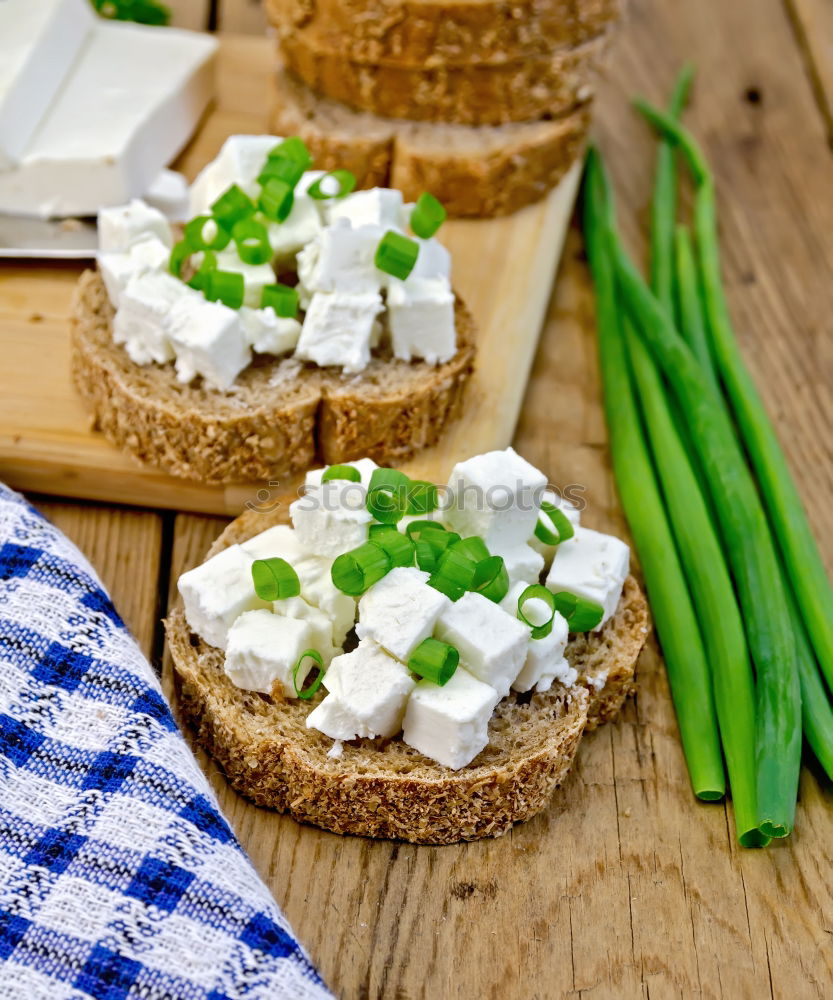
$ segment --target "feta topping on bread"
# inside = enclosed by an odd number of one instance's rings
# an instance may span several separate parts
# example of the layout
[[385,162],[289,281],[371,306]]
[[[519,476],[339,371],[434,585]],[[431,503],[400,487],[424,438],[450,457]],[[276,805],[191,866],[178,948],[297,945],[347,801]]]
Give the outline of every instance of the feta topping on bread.
[[308,488],[304,496],[290,504],[290,516],[299,541],[305,550],[311,554],[333,558],[340,554],[357,547],[367,540],[369,524],[374,519],[363,505],[350,506],[333,504],[327,482],[320,486]]
[[414,567],[396,567],[367,591],[359,601],[359,619],[357,633],[359,637],[372,639],[391,654],[406,663],[418,645],[431,635],[440,615],[451,603],[448,597],[428,585],[429,574]]
[[[240,688],[271,695],[275,682],[279,683],[286,697],[296,697],[293,676],[294,669],[304,651],[312,646],[313,634],[309,623],[301,618],[291,618],[263,609],[243,613],[229,628],[225,661],[225,674]],[[297,682],[299,690],[315,662],[312,658],[306,658],[299,668]]]
[[126,252],[136,243],[149,237],[154,237],[170,248],[173,242],[171,226],[163,214],[140,199],[134,199],[125,205],[100,209],[97,220],[99,248],[102,252]]
[[555,593],[565,591],[601,605],[605,611],[597,628],[603,627],[617,607],[625,580],[628,576],[630,551],[628,545],[618,538],[579,526],[573,537],[559,544],[546,580],[546,586]]
[[220,390],[230,389],[238,374],[251,362],[251,350],[243,334],[239,313],[218,302],[209,302],[196,293],[192,296],[180,296],[172,305],[164,323],[164,329],[176,353],[176,368],[178,381],[188,383],[198,374],[208,386]]

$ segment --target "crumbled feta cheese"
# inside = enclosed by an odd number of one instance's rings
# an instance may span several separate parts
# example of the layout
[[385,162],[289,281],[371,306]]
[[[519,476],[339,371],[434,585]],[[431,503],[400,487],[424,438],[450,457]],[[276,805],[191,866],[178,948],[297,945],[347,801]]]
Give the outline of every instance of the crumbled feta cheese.
[[604,616],[598,627],[602,627],[615,611],[621,595],[623,585],[629,571],[629,546],[618,538],[579,526],[573,537],[563,542],[557,547],[551,568],[546,579],[546,586],[555,593],[565,591],[602,605],[604,609]]
[[546,487],[546,477],[522,458],[511,447],[501,451],[494,451],[477,456],[455,465],[449,481],[449,504],[445,516],[451,527],[463,536],[480,535],[491,550],[497,548],[507,551],[526,542],[533,533],[540,507],[541,495]]
[[268,608],[268,604],[256,596],[251,574],[251,558],[240,545],[232,545],[193,569],[181,575],[178,581],[178,589],[183,600],[186,619],[190,628],[209,644],[222,649],[226,648],[228,631],[236,619],[246,611]]
[[332,746],[327,753],[327,757],[331,759],[341,759],[343,755],[343,742],[340,740],[335,740]]
[[268,229],[270,245],[278,260],[283,263],[294,262],[294,256],[321,233],[322,226],[319,212],[315,200],[300,193],[297,187],[292,208],[285,221],[270,223]]
[[372,639],[389,653],[406,663],[420,642],[431,636],[440,614],[451,605],[450,599],[427,584],[429,574],[413,567],[396,567],[367,591],[359,600],[359,621],[356,627],[358,637]]
[[188,383],[197,375],[201,375],[208,386],[221,390],[229,389],[238,374],[251,362],[251,350],[245,339],[238,312],[218,302],[208,302],[200,295],[180,298],[174,303],[164,321],[164,329],[176,353],[176,368],[178,381]]
[[[577,678],[577,671],[571,667],[564,654],[568,639],[567,620],[556,611],[550,635],[534,640],[530,635],[526,658],[523,667],[511,685],[513,690],[525,692],[534,688],[541,693],[549,689],[555,679],[566,686],[571,687]],[[524,615],[534,624],[541,624],[550,618],[550,606],[541,599],[533,598],[524,603]],[[509,614],[517,617],[519,598],[529,585],[528,581],[520,581],[512,586],[500,606]]]
[[[303,652],[312,646],[312,631],[309,623],[299,618],[290,618],[267,610],[261,609],[244,613],[234,621],[228,633],[225,662],[225,672],[235,685],[243,689],[270,694],[275,682],[279,682],[286,697],[295,697],[293,671]],[[300,688],[307,675],[315,664],[311,658],[306,658],[298,671],[297,683]]]
[[242,260],[235,246],[231,246],[225,250],[217,253],[217,269],[242,274],[244,279],[244,305],[256,310],[260,305],[264,287],[275,283],[276,279],[275,273],[270,263],[258,264],[248,264]]
[[481,594],[468,591],[456,602],[449,605],[440,615],[435,628],[435,637],[454,646],[459,650],[461,665],[480,680],[494,688],[502,698],[506,695],[525,662],[529,637],[529,629],[516,618]]
[[426,756],[455,771],[469,764],[488,744],[488,723],[500,697],[492,687],[478,680],[459,666],[448,682],[442,687],[424,679],[418,683],[408,702],[403,723],[403,738],[405,742]]
[[191,186],[190,193],[190,210],[192,216],[210,214],[212,204],[233,184],[237,184],[250,198],[255,198],[260,190],[257,180],[265,164],[269,152],[283,140],[279,137],[266,135],[232,135],[227,138],[217,156],[199,174]]
[[340,219],[348,220],[354,229],[368,224],[385,229],[400,229],[403,200],[401,192],[394,189],[376,187],[368,190],[359,191],[331,202],[327,210],[328,219],[331,224]]
[[346,740],[357,738],[393,737],[400,730],[407,700],[415,686],[415,681],[404,666],[386,653],[373,642],[365,640],[349,653],[333,658],[322,683],[330,694],[307,717],[307,727],[317,729],[333,739]]
[[148,271],[131,277],[121,294],[113,323],[113,336],[115,344],[122,344],[130,357],[137,364],[147,364],[151,362],[165,363],[173,358],[174,354],[165,326],[165,320],[177,304],[182,301],[200,300],[199,295],[170,274],[156,271]]
[[346,373],[363,371],[370,359],[370,341],[375,317],[382,311],[382,301],[378,292],[355,294],[340,292],[314,294],[308,306],[295,354],[301,360],[312,361],[321,366],[340,365]]
[[98,254],[98,268],[105,285],[111,303],[115,308],[119,307],[123,292],[132,277],[146,273],[166,271],[170,258],[170,248],[155,236],[148,236],[131,245],[127,252],[112,252]]
[[323,659],[325,666],[329,664],[333,657],[342,652],[341,647],[333,644],[333,623],[331,619],[326,613],[310,604],[303,597],[294,597],[273,602],[272,609],[276,614],[305,621],[310,627],[312,636],[310,647],[316,649]]
[[304,495],[290,505],[290,515],[300,544],[310,554],[334,558],[344,552],[357,547],[367,541],[369,524],[374,519],[364,506],[354,508],[341,505],[333,505],[331,491],[327,490],[328,484],[323,485],[309,488]]
[[241,325],[247,342],[255,352],[274,355],[284,354],[295,349],[301,332],[301,323],[293,318],[277,316],[272,307],[254,309],[244,305],[239,311]]
[[299,280],[308,292],[327,292],[342,291],[354,296],[379,292],[384,276],[375,266],[374,260],[377,247],[384,233],[379,227],[365,226],[353,229],[346,220],[340,220],[331,226],[327,227],[298,253],[297,260]]
[[[540,500],[551,503],[562,511],[575,528],[580,524],[580,509],[569,500],[550,490],[545,490]],[[544,557],[546,569],[550,565],[555,552],[556,546],[546,544],[533,533],[527,543]],[[550,518],[541,510],[538,521],[548,530],[552,530],[552,524]]]
[[173,244],[171,226],[163,214],[140,199],[134,199],[126,205],[100,209],[97,220],[99,248],[102,252],[126,252],[135,243],[152,235],[169,247]]
[[511,584],[517,581],[531,579],[537,581],[544,567],[544,558],[529,545],[524,544],[511,546],[506,548],[498,544],[492,546],[491,550],[494,555],[499,555],[504,559],[504,563]]
[[389,286],[386,300],[389,330],[394,356],[410,362],[413,357],[425,359],[430,364],[444,363],[456,354],[456,341],[454,297],[447,280],[438,278],[432,279],[416,278]]

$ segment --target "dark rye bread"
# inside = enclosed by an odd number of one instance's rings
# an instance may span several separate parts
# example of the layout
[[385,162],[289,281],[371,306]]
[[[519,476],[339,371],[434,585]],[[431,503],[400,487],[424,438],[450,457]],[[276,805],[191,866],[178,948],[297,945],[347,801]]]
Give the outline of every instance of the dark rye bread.
[[449,362],[436,366],[378,356],[360,374],[346,375],[288,358],[257,358],[225,393],[177,382],[173,364],[137,366],[112,338],[113,308],[98,272],[83,273],[76,291],[71,322],[71,372],[74,385],[91,411],[95,427],[111,442],[149,464],[176,476],[217,484],[263,481],[308,468],[317,461],[330,465],[368,455],[381,463],[396,461],[437,442],[446,422],[458,414],[474,361],[474,322],[459,298],[456,304],[458,351]]
[[317,94],[336,99],[351,107],[380,116],[418,121],[451,122],[472,125],[494,125],[535,120],[566,114],[592,99],[595,85],[595,74],[608,43],[607,34],[572,49],[561,49],[500,64],[412,68],[395,63],[371,64],[352,60],[343,51],[315,46],[301,31],[288,30],[279,37],[285,66]]
[[621,0],[442,0],[265,0],[266,12],[279,32],[302,30],[317,48],[335,50],[358,62],[377,63],[396,61],[402,66],[423,67],[509,62],[546,53],[554,48],[578,46],[605,31],[621,14]]
[[586,104],[566,117],[545,121],[486,126],[418,122],[378,117],[367,112],[355,111],[335,100],[317,96],[289,72],[277,71],[278,98],[272,124],[276,134],[301,136],[322,169],[348,168],[357,176],[359,187],[389,186],[401,190],[406,200],[415,201],[423,191],[430,191],[442,201],[449,215],[461,217],[491,217],[511,213],[539,199],[558,184],[573,163],[581,156],[590,122],[590,107]]
[[[499,835],[545,808],[553,792],[568,774],[586,724],[591,697],[583,684],[568,690],[558,685],[545,694],[511,695],[499,704],[489,725],[490,743],[469,766],[455,772],[438,765],[398,739],[345,743],[340,759],[327,756],[333,740],[305,726],[306,715],[325,697],[323,690],[310,702],[282,701],[240,690],[224,675],[222,651],[208,645],[190,632],[181,607],[176,607],[164,624],[178,684],[179,704],[201,744],[221,766],[234,789],[257,803],[336,833],[400,839],[417,843],[444,844]],[[636,660],[649,630],[646,603],[634,578],[628,578],[617,612],[600,634],[571,642],[566,655],[584,678],[607,668],[610,685],[618,688],[601,708],[607,722],[613,702],[624,698],[632,683]],[[210,549],[208,556],[287,519],[285,510],[266,514],[248,512],[230,524]]]

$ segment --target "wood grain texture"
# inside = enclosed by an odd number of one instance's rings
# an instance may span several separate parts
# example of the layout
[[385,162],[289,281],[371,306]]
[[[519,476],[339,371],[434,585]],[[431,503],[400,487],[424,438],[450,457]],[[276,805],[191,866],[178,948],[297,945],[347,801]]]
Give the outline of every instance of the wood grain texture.
[[826,124],[829,142],[833,145],[833,5],[827,0],[783,0],[793,21],[797,39],[803,53],[807,72],[814,88],[817,102]]
[[167,5],[171,11],[171,25],[176,27],[199,31],[204,31],[209,28],[211,13],[213,4],[211,0],[167,0]]
[[263,36],[267,31],[267,18],[261,0],[217,0],[217,29],[223,32],[258,36]]

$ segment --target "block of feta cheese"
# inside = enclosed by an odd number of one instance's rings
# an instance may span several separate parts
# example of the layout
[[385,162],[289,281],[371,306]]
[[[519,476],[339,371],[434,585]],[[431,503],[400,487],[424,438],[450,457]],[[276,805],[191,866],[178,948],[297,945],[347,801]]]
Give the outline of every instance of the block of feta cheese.
[[440,614],[452,605],[450,599],[427,584],[429,574],[414,567],[396,567],[367,591],[359,601],[359,620],[355,628],[360,639],[371,639],[393,656],[406,663],[418,645],[432,634]]
[[99,272],[104,282],[111,303],[116,309],[120,305],[123,292],[132,277],[152,272],[167,272],[170,256],[170,247],[154,236],[149,236],[132,245],[127,252],[100,253],[97,259]]
[[424,239],[414,238],[419,245],[419,251],[416,263],[409,277],[413,279],[444,279],[450,282],[451,272],[451,255],[447,248],[436,239]]
[[199,295],[165,271],[148,270],[130,277],[120,295],[113,323],[113,336],[115,343],[123,345],[131,359],[137,364],[164,363],[172,359],[174,354],[166,329],[166,323],[174,308],[181,301],[199,300]]
[[460,655],[460,664],[477,678],[495,689],[501,697],[505,696],[525,663],[530,634],[528,627],[495,603],[478,593],[468,591],[457,601],[449,605],[439,616],[434,633],[435,637],[456,647]]
[[308,488],[304,495],[290,505],[290,516],[299,541],[304,550],[310,554],[333,558],[364,543],[368,537],[368,528],[373,518],[364,505],[340,503],[340,498],[327,488],[330,483],[324,483],[319,486]]
[[[566,686],[572,686],[577,678],[577,671],[571,667],[564,654],[568,640],[568,627],[566,619],[556,611],[551,632],[547,636],[537,639],[530,638],[524,666],[512,684],[512,689],[522,693],[534,689],[540,692],[548,691],[556,679]],[[550,606],[543,600],[533,598],[524,603],[524,615],[535,624],[541,624],[550,617]],[[509,615],[517,616],[519,598],[529,585],[528,581],[519,581],[511,587],[500,605]]]
[[509,578],[510,584],[520,580],[533,580],[537,581],[544,567],[544,557],[529,545],[525,544],[515,544],[505,548],[500,544],[492,544],[491,549],[492,554],[502,556]]
[[526,542],[533,533],[540,508],[541,497],[546,486],[546,476],[517,454],[511,447],[501,451],[494,451],[476,456],[454,466],[448,485],[446,519],[452,528],[463,536],[480,535],[490,549],[497,548],[507,551]]
[[269,135],[237,135],[228,136],[215,159],[203,168],[192,184],[190,190],[190,215],[210,214],[212,204],[234,183],[252,198],[256,197],[259,191],[258,179],[269,153],[282,141],[281,137]]
[[320,213],[315,200],[303,194],[297,188],[291,211],[285,220],[280,223],[274,222],[269,225],[268,230],[270,244],[278,261],[282,263],[293,263],[294,256],[322,232]]
[[255,265],[244,262],[240,257],[235,247],[232,246],[216,255],[218,269],[242,274],[244,279],[244,305],[255,310],[260,306],[263,290],[266,285],[274,284],[276,280],[275,272],[269,263]]
[[430,364],[444,363],[456,354],[456,336],[454,306],[454,295],[447,280],[442,278],[415,278],[389,285],[386,297],[388,327],[394,356],[409,361],[413,358],[422,358]]
[[176,354],[177,380],[186,384],[199,375],[209,387],[221,390],[230,388],[237,376],[251,362],[251,350],[245,338],[238,311],[217,302],[209,302],[199,294],[192,296],[182,296],[172,305],[164,323],[164,329]]
[[159,211],[140,199],[134,199],[125,205],[102,208],[98,213],[97,224],[99,249],[103,252],[127,252],[133,244],[153,236],[168,247],[172,247],[173,239],[170,223]]
[[0,5],[0,172],[9,169],[18,161],[58,93],[95,24],[95,18],[91,5],[84,0],[4,0]]
[[376,226],[363,226],[356,229],[352,228],[347,220],[342,219],[323,229],[319,235],[298,253],[297,258],[299,280],[309,293],[342,291],[351,295],[379,293],[385,275],[374,266],[375,253],[384,231]]
[[[278,681],[286,697],[296,697],[293,671],[302,654],[313,646],[313,634],[309,623],[301,618],[290,618],[265,609],[260,609],[244,613],[235,620],[228,632],[224,669],[226,674],[238,688],[268,694],[272,693],[274,683]],[[316,662],[311,658],[306,658],[298,671],[297,682],[299,689]]]
[[164,168],[156,177],[143,195],[143,200],[152,207],[158,210],[171,222],[185,222],[190,218],[189,211],[189,190],[188,183],[184,175],[176,171]]
[[301,597],[294,597],[273,602],[272,609],[277,614],[292,618],[301,619],[307,623],[311,631],[311,639],[310,648],[317,649],[326,667],[334,657],[342,652],[341,646],[333,644],[333,624],[331,618],[319,608],[313,606]]
[[[542,503],[546,501],[559,508],[573,525],[575,527],[579,525],[581,512],[579,508],[568,499],[550,490],[546,490],[542,496]],[[527,543],[543,556],[547,568],[549,567],[555,552],[556,546],[549,545],[538,538],[533,532]],[[539,515],[539,521],[547,530],[551,530],[552,522],[542,509]]]
[[344,198],[334,200],[327,208],[327,217],[331,224],[340,219],[346,219],[354,229],[366,225],[381,227],[384,232],[390,229],[401,230],[403,199],[401,192],[394,189],[376,187],[368,190],[356,192]]
[[347,740],[358,738],[392,737],[400,731],[407,701],[416,685],[415,680],[404,666],[371,641],[365,639],[351,652],[334,657],[324,677],[323,684],[329,694],[307,717],[307,727],[317,729],[334,740]]
[[47,217],[95,215],[103,205],[121,205],[143,194],[187,141],[213,94],[213,62],[218,42],[211,35],[97,19],[81,53],[15,167],[0,174],[0,212]]
[[349,373],[363,371],[370,359],[370,342],[375,318],[382,310],[382,300],[378,292],[364,292],[356,294],[338,291],[330,293],[317,293],[313,295],[306,312],[295,354],[299,359],[314,362],[320,366],[341,366],[343,371]]
[[235,620],[244,612],[270,607],[256,596],[251,574],[251,557],[238,545],[231,545],[202,564],[181,575],[178,581],[178,590],[183,599],[185,615],[190,628],[209,644],[225,650],[228,632]]
[[466,767],[488,744],[488,723],[501,696],[492,688],[459,666],[448,682],[443,687],[426,680],[419,681],[409,699],[403,722],[403,741],[424,755],[454,770]]
[[630,550],[626,543],[616,537],[578,526],[573,537],[561,543],[557,548],[546,581],[546,586],[555,593],[565,591],[602,605],[605,613],[598,627],[602,627],[615,611],[621,595],[623,584],[628,575]]
[[288,317],[279,317],[271,306],[263,309],[243,306],[239,311],[241,325],[247,342],[255,352],[274,355],[281,355],[295,349],[301,332],[301,325],[298,320]]
[[[352,466],[360,473],[360,483],[366,490],[369,486],[372,474],[379,466],[371,458],[360,458],[362,459],[352,460],[348,463],[339,463]],[[305,487],[321,486],[324,474],[329,467],[325,466],[320,468],[308,471],[305,477]],[[342,484],[351,481],[347,480],[328,480],[328,482],[342,482]]]

